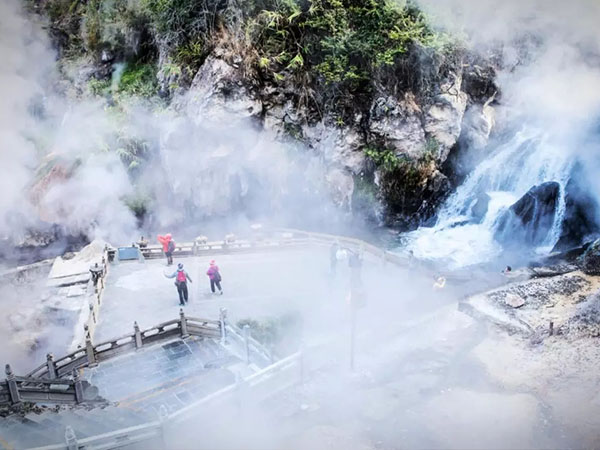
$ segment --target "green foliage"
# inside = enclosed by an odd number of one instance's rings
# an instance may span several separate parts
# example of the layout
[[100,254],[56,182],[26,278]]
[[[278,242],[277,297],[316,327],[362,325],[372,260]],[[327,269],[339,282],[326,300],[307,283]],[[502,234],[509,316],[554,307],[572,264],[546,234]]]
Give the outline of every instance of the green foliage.
[[429,27],[422,13],[409,2],[402,6],[390,0],[265,0],[259,3],[264,8],[250,17],[247,23],[246,34],[259,53],[260,68],[271,68],[275,73],[299,71],[307,67],[311,68],[329,84],[341,84],[351,90],[355,90],[368,81],[375,70],[383,66],[391,66],[407,54],[412,44],[417,43],[426,47],[439,49],[440,35]]
[[138,220],[142,220],[151,209],[151,205],[152,199],[148,196],[141,193],[137,192],[133,194],[122,198],[123,202],[135,216]]
[[100,80],[93,78],[88,82],[89,91],[94,95],[99,96],[104,96],[110,93],[111,87],[111,80]]
[[122,74],[118,86],[118,92],[145,97],[153,96],[157,90],[156,68],[151,64],[128,64]]
[[377,167],[381,168],[386,171],[392,171],[396,169],[400,166],[402,161],[396,154],[393,150],[368,147],[364,151],[365,155],[373,161]]
[[166,43],[174,48],[187,44],[201,37],[205,38],[215,30],[217,16],[218,6],[217,2],[190,0],[141,0],[143,5],[149,13],[152,19],[155,29],[160,36]]

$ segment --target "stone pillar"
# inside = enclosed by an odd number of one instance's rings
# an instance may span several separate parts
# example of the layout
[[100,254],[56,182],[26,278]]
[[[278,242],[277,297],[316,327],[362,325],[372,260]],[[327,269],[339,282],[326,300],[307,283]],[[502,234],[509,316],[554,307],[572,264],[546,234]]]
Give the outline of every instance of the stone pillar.
[[51,379],[56,379],[57,377],[56,366],[54,362],[54,359],[53,354],[49,353],[47,355],[47,362],[48,378]]
[[14,404],[20,403],[21,401],[20,395],[14,373],[13,373],[11,368],[9,364],[6,364],[5,369],[6,377],[6,381],[11,401]]
[[182,307],[180,310],[180,323],[181,335],[182,339],[189,337],[189,334],[187,328],[187,321],[184,314]]
[[250,328],[248,324],[247,324],[243,326],[243,334],[245,346],[246,360],[246,362],[249,366],[250,362],[250,347],[249,338]]
[[86,332],[85,345],[88,364],[90,367],[94,367],[98,364],[97,363],[94,350],[93,345],[88,329],[87,324],[85,327]]
[[77,369],[73,369],[72,374],[74,383],[75,395],[75,399],[78,404],[83,402],[84,401],[84,397],[82,381],[81,380],[80,375]]
[[140,349],[143,345],[142,338],[139,326],[136,320],[134,323],[134,329],[135,343],[136,349]]
[[66,426],[65,433],[65,441],[67,449],[68,450],[78,450],[79,446],[78,445],[77,438],[74,431],[71,426]]
[[221,340],[221,344],[225,345],[226,341],[226,325],[227,309],[221,306],[220,311],[219,320],[220,324]]

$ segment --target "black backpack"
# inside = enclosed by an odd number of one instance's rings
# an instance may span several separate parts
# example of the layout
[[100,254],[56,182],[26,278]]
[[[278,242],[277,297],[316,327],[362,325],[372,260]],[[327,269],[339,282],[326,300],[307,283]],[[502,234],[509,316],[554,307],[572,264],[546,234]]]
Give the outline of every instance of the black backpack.
[[173,252],[175,249],[175,245],[174,241],[170,240],[168,244],[167,249],[168,252]]

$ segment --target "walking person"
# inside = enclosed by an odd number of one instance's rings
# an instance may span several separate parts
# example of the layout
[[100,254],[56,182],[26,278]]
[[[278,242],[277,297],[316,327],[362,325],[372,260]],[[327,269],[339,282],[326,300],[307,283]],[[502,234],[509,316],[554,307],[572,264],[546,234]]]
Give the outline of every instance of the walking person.
[[188,301],[188,294],[187,281],[192,282],[192,281],[188,274],[184,269],[182,263],[179,263],[177,270],[173,274],[169,275],[164,275],[168,278],[176,278],[175,284],[179,297],[180,302],[180,306],[184,306]]
[[215,291],[215,285],[219,292],[221,296],[223,292],[220,283],[222,279],[221,275],[219,271],[219,268],[214,260],[210,260],[210,265],[206,273],[209,277],[210,281],[211,290],[214,295]]
[[167,264],[168,266],[173,264],[173,260],[172,255],[175,250],[175,244],[170,233],[165,234],[167,235],[161,236],[163,235],[158,235],[157,239],[162,245],[163,251],[167,258]]

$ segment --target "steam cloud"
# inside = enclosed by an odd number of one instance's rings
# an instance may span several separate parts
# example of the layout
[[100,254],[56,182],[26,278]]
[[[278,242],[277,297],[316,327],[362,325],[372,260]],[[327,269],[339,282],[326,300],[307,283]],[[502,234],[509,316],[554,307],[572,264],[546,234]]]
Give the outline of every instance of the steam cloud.
[[[125,203],[143,199],[152,211],[151,219],[143,225],[146,231],[176,227],[181,230],[188,226],[188,234],[206,232],[206,221],[211,218],[226,220],[229,228],[255,220],[285,220],[291,218],[319,221],[326,217],[331,221],[333,205],[326,193],[323,167],[318,157],[294,145],[281,143],[267,132],[227,114],[207,125],[202,117],[189,117],[184,108],[156,108],[152,103],[131,99],[114,108],[107,108],[106,101],[77,98],[63,92],[61,76],[57,73],[54,54],[43,30],[24,16],[16,0],[9,0],[0,6],[0,45],[5,61],[0,73],[4,101],[0,109],[3,137],[1,155],[4,172],[0,186],[3,193],[0,203],[0,235],[17,237],[29,226],[35,227],[40,220],[61,225],[70,233],[80,233],[117,243],[130,242],[138,237],[138,222]],[[118,151],[133,142],[142,148],[144,163],[128,173]]]

